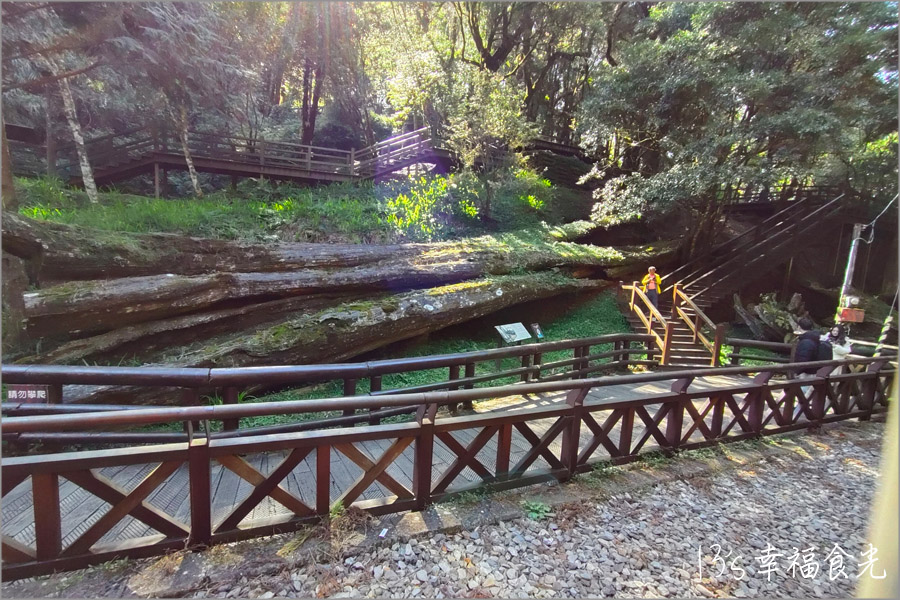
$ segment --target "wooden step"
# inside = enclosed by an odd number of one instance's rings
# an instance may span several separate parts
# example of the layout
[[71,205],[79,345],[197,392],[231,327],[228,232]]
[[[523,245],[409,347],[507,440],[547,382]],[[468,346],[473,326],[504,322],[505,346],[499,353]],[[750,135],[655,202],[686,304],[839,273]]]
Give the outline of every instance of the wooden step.
[[670,356],[675,357],[689,359],[703,359],[707,360],[711,359],[711,354],[706,349],[682,349],[670,348]]

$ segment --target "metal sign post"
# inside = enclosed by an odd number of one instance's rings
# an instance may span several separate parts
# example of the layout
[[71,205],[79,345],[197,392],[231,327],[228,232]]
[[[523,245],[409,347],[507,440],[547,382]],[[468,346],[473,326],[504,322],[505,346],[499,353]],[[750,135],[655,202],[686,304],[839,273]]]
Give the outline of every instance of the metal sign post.
[[847,300],[851,287],[855,266],[855,262],[864,224],[854,224],[848,261],[842,286],[838,305],[838,309],[835,318],[835,323],[840,323],[842,319],[842,309],[847,307]]

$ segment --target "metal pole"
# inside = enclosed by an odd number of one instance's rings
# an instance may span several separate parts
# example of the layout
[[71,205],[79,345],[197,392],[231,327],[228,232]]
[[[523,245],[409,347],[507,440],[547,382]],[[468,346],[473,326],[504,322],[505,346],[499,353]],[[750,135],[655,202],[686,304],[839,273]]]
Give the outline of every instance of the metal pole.
[[836,311],[835,322],[838,322],[840,317],[840,308],[844,305],[846,297],[849,293],[854,271],[856,257],[862,230],[864,226],[863,224],[854,224],[848,261],[842,286],[839,301],[838,310]]
[[886,343],[889,332],[890,331],[893,319],[893,311],[898,298],[898,293],[896,293],[890,309],[884,321],[882,330],[880,334],[874,355],[876,357],[880,356]]

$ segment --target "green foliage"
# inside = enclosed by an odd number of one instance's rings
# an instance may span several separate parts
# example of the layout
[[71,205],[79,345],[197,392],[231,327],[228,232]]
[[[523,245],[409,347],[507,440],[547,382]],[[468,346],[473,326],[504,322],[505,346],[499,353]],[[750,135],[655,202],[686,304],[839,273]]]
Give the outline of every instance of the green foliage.
[[456,493],[451,495],[448,501],[453,504],[468,506],[477,504],[485,500],[488,495],[488,490],[484,487],[478,487],[471,490]]
[[545,503],[538,501],[526,501],[528,500],[522,502],[522,506],[526,513],[529,519],[540,521],[546,519],[547,517],[552,511],[551,507]]
[[617,470],[609,461],[602,461],[593,464],[590,471],[576,476],[577,480],[591,488],[601,488],[605,486],[607,481],[616,474]]
[[329,519],[332,520],[342,517],[346,513],[346,509],[341,501],[338,501],[332,505],[329,510]]
[[[477,218],[485,191],[479,180],[466,173],[447,176],[427,176],[375,185],[370,182],[346,183],[314,188],[252,180],[241,181],[237,189],[207,194],[204,198],[158,199],[113,191],[102,192],[99,204],[91,204],[83,192],[67,187],[61,180],[53,178],[18,178],[15,183],[21,196],[19,213],[32,218],[107,230],[135,233],[162,232],[223,239],[254,241],[338,241],[364,243],[447,240],[484,231],[483,225]],[[568,216],[563,212],[554,214],[556,191],[547,180],[527,168],[505,171],[494,186],[496,213],[506,230],[541,227],[544,220],[557,224]]]
[[669,463],[672,459],[660,451],[653,451],[640,455],[641,462],[651,468],[659,468]]
[[[752,356],[758,358],[741,358],[740,362],[740,366],[764,366],[774,364],[773,358],[784,357],[767,349],[750,348],[742,347],[739,352],[743,356]],[[720,350],[720,365],[730,365],[730,355],[736,351],[732,345],[723,344]]]
[[448,193],[449,181],[446,177],[423,177],[410,183],[407,190],[392,195],[386,201],[387,223],[409,239],[428,241],[434,239],[444,226],[441,221],[442,213],[449,201]]
[[896,4],[886,3],[801,5],[778,3],[714,3],[660,3],[642,18],[630,43],[620,46],[617,68],[597,68],[591,90],[582,107],[582,128],[587,136],[610,141],[610,162],[598,165],[592,176],[603,180],[593,218],[604,226],[669,211],[698,209],[697,219],[710,220],[711,211],[703,202],[726,201],[737,184],[759,187],[784,182],[823,184],[845,183],[869,193],[885,188],[888,199],[896,190],[896,125],[897,79]]

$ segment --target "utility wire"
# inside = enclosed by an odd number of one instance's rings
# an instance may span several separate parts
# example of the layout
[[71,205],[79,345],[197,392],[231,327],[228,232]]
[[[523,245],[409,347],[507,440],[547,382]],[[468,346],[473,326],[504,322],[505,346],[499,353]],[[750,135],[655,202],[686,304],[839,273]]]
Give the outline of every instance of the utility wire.
[[865,226],[868,227],[873,226],[881,216],[883,216],[893,202],[898,199],[899,194],[893,197],[887,204],[878,216]]
[[868,239],[862,237],[856,238],[870,245],[874,240],[874,232],[875,234],[874,226],[878,219],[885,214],[893,202],[898,199],[899,194],[893,197],[887,204],[881,212],[869,223],[863,226],[863,229],[871,228],[869,232]]

